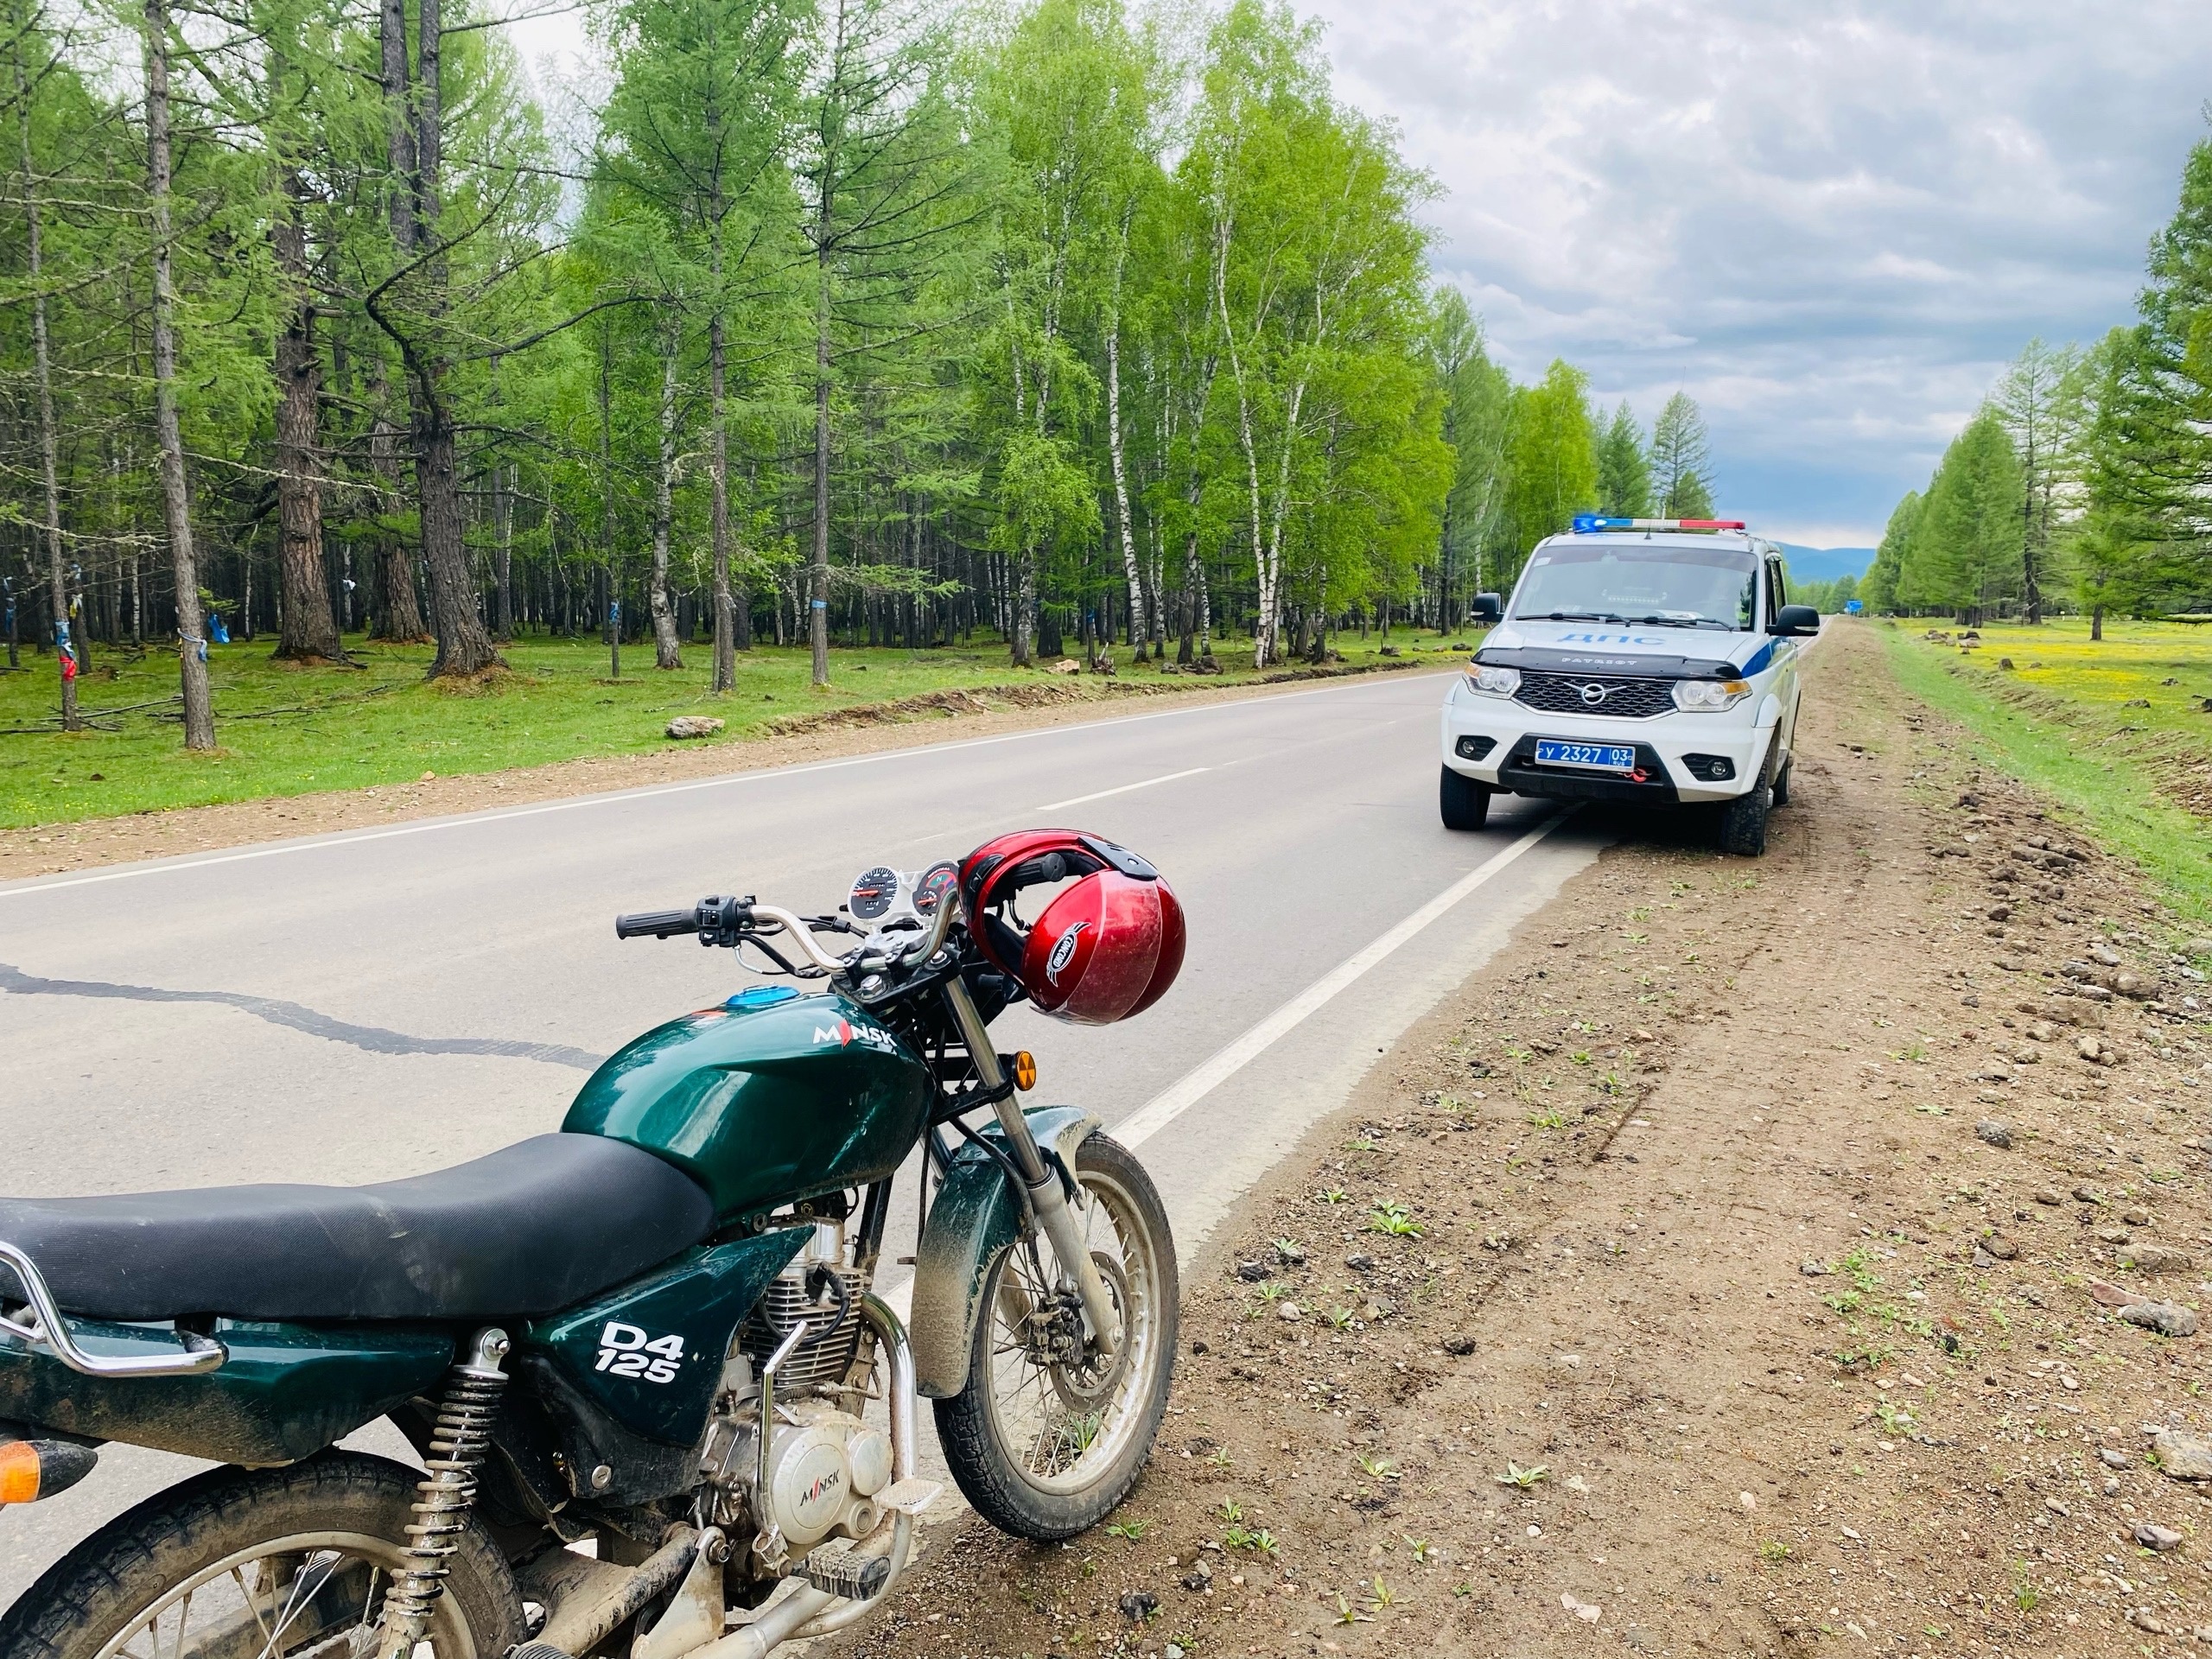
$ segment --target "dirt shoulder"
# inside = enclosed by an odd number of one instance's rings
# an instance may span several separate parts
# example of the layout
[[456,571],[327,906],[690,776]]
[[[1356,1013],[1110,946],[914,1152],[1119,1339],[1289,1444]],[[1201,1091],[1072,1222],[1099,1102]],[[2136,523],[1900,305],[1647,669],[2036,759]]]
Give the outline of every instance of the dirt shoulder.
[[1629,1648],[1658,1655],[1812,1653],[1824,1640],[1880,1653],[2167,1654],[2212,1639],[2211,1500],[2178,1475],[2212,1472],[2202,1343],[2125,1323],[2116,1312],[2190,1326],[2212,1230],[2205,1135],[2212,1030],[2128,872],[2065,830],[2016,785],[1973,771],[1958,733],[1903,697],[1865,630],[1844,627],[1817,654],[1790,805],[1758,864],[1643,838],[1611,850],[1372,1071],[1351,1105],[1295,1152],[1188,1274],[1177,1393],[1158,1457],[1116,1523],[1063,1548],[1020,1547],[972,1521],[941,1545],[859,1650],[880,1656],[1552,1654]]
[[[1308,690],[1312,682],[1349,677],[1342,669],[1291,669],[1261,683],[1209,684],[1202,681],[1039,677],[1026,684],[931,693],[889,702],[856,705],[780,720],[771,736],[723,741],[674,742],[655,753],[596,757],[540,766],[445,777],[428,774],[416,782],[0,830],[0,881],[270,841],[336,832],[515,804],[790,766],[1186,706]],[[1457,670],[1456,657],[1447,664],[1408,662],[1388,671],[1413,674]]]

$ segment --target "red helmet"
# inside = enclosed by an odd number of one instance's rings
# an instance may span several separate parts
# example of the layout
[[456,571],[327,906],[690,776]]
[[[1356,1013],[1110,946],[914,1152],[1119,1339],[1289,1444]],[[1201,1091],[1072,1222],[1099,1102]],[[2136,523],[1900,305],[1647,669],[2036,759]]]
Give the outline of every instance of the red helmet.
[[[1168,884],[1147,861],[1103,838],[1069,830],[1020,831],[996,838],[972,852],[960,867],[959,887],[974,938],[986,958],[1018,982],[1041,1012],[1073,1022],[1105,1025],[1141,1013],[1166,991],[1180,969],[1185,943],[1183,912]],[[1025,933],[995,911],[1025,887],[1057,883],[1072,876],[1079,879],[1052,898]]]

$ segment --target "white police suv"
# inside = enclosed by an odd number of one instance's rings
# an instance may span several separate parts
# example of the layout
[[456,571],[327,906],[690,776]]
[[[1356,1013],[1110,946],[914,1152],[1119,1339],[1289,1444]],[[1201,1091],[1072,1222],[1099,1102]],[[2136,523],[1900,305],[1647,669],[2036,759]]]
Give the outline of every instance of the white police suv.
[[1446,696],[1442,715],[1441,818],[1452,830],[1481,828],[1493,793],[1657,805],[1718,803],[1721,848],[1752,857],[1764,851],[1768,809],[1786,800],[1799,692],[1798,641],[1821,629],[1814,607],[1787,603],[1781,550],[1733,521],[1635,519],[1580,515],[1570,534],[1546,538],[1533,551],[1502,617],[1496,594],[1477,600],[1477,617],[1497,623]]

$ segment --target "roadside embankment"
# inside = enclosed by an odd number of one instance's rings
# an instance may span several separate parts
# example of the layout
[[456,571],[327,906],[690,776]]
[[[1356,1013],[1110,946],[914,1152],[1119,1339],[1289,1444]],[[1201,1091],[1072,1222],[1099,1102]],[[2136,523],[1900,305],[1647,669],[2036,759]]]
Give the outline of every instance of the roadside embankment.
[[1977,759],[1968,735],[1904,693],[1871,629],[1844,626],[1815,656],[1792,802],[1757,864],[1637,828],[1371,1071],[1351,1104],[1296,1149],[1188,1271],[1177,1394],[1153,1466],[1109,1527],[1061,1548],[1021,1546],[970,1520],[943,1541],[856,1651],[876,1656],[1284,1655],[1791,1654],[2180,1654],[2212,1623],[2203,1537],[2212,1535],[2212,1405],[2199,1398],[2212,1217],[2212,1030],[2175,920],[2117,861]]
[[1878,624],[1897,676],[1910,693],[1968,731],[1975,756],[2024,780],[2141,867],[2166,901],[2199,923],[2212,924],[2212,634],[2186,625],[2112,622],[2102,641],[2089,640],[2086,621],[2077,617],[2034,628],[2001,625],[1970,633],[1908,624]]

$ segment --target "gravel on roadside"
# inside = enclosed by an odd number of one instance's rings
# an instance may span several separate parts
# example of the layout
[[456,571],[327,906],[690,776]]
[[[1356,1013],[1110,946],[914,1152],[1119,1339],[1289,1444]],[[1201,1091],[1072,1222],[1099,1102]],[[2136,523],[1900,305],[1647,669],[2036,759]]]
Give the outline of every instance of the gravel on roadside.
[[1063,1547],[1020,1545],[971,1520],[943,1528],[885,1618],[841,1650],[876,1656],[1534,1655],[1617,1645],[1648,1654],[1809,1654],[1827,1641],[1885,1653],[2171,1654],[2211,1641],[2212,1407],[2195,1325],[2212,1248],[2212,1027],[2173,928],[2131,876],[2007,780],[1977,770],[1961,735],[1898,692],[1873,639],[1847,626],[1815,658],[1792,794],[1763,861],[1720,858],[1683,834],[1637,826],[1400,1045],[1211,1239],[1187,1274],[1177,1393],[1152,1467],[1109,1527]]

